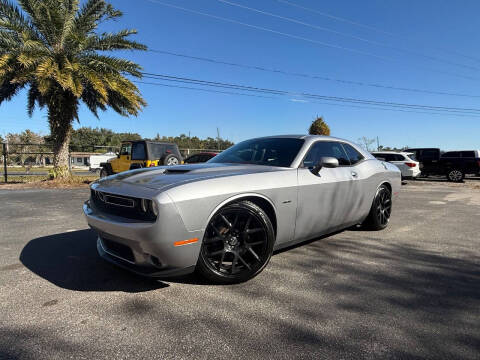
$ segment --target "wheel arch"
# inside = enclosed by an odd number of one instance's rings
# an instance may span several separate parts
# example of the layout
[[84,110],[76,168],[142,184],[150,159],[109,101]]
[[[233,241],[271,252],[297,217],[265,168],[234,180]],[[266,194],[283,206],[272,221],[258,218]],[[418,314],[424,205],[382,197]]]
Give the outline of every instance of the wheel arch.
[[100,168],[102,168],[102,167],[106,169],[109,174],[110,175],[114,174],[111,164],[108,162],[102,162],[104,163],[100,163]]
[[390,182],[386,181],[383,181],[382,184],[381,182],[377,188],[377,191],[379,187],[383,185],[385,185],[393,196],[392,190],[393,192],[392,188],[392,184],[391,186]]
[[247,193],[243,194],[236,195],[225,200],[221,203],[212,211],[208,218],[207,223],[208,224],[214,215],[222,208],[227,205],[241,201],[249,201],[255,204],[261,208],[266,213],[270,220],[274,229],[275,239],[277,234],[277,222],[276,209],[274,203],[267,197],[263,195],[256,193]]

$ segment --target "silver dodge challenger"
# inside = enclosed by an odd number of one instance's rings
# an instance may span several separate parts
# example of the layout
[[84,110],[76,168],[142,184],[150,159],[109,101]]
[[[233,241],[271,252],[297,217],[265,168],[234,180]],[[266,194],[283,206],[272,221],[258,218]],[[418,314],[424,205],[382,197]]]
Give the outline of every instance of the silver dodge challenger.
[[351,142],[333,137],[319,136],[290,135],[257,138],[241,142],[221,153],[206,163],[132,170],[101,179],[91,185],[91,193],[83,208],[89,225],[98,233],[97,247],[100,256],[117,265],[142,275],[157,277],[165,277],[197,271],[212,282],[225,284],[243,282],[255,276],[265,268],[273,251],[360,224],[366,228],[379,231],[387,226],[391,215],[393,198],[398,194],[401,184],[401,172],[393,165],[380,161]]

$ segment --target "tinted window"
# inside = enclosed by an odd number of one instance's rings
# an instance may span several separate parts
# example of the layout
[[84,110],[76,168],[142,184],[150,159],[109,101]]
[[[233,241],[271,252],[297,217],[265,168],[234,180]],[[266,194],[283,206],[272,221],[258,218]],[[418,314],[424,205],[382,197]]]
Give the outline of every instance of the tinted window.
[[132,160],[145,160],[146,158],[146,153],[145,144],[143,143],[134,143],[132,147]]
[[209,163],[239,163],[274,166],[289,167],[297,155],[305,140],[294,138],[263,138],[261,139],[254,139],[245,141],[237,144],[209,160]]
[[475,152],[473,151],[462,151],[461,153],[461,157],[466,158],[475,158]]
[[442,157],[448,158],[459,157],[460,157],[460,152],[447,152],[443,154]]
[[364,156],[361,154],[354,148],[351,145],[347,144],[344,143],[343,146],[347,154],[351,164],[353,165],[364,159]]
[[409,159],[414,160],[412,161],[416,161],[416,155],[413,153],[411,153],[407,155]]
[[438,155],[438,151],[434,150],[423,150],[421,153],[421,160],[432,160],[436,159]]
[[120,150],[120,155],[130,155],[131,151],[131,143],[124,143],[126,144],[122,144],[121,151]]
[[178,151],[177,150],[177,146],[176,146],[172,144],[173,145],[166,145],[166,151],[167,153],[171,153],[177,155],[177,156],[180,155]]
[[207,154],[201,156],[199,161],[201,162],[205,162],[211,159],[214,156]]
[[149,159],[152,160],[162,159],[164,157],[165,153],[165,145],[162,144],[148,143],[149,147]]
[[186,160],[186,163],[195,163],[199,161],[199,155],[194,155],[190,157]]
[[350,165],[350,161],[348,160],[347,155],[344,150],[341,144],[336,142],[320,141],[312,145],[312,146],[304,159],[303,164],[304,167],[313,167],[319,162],[321,157],[333,157],[339,160],[339,165]]

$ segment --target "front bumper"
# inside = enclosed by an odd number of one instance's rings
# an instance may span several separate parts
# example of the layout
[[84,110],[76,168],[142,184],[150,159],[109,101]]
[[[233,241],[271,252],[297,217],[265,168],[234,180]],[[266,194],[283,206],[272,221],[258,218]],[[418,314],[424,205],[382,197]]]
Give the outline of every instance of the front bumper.
[[[165,203],[160,205],[159,211],[160,215],[156,222],[149,222],[132,220],[101,212],[87,200],[82,207],[89,226],[98,233],[97,250],[102,258],[123,268],[138,274],[151,277],[165,277],[185,274],[193,271],[197,262],[203,236],[203,230],[195,231],[187,231],[173,203]],[[198,241],[179,246],[174,244],[190,239],[198,239]]]

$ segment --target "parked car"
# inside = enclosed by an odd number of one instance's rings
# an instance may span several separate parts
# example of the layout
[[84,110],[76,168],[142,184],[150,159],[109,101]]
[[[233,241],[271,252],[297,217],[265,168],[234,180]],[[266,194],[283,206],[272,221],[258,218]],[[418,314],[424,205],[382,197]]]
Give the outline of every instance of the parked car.
[[414,148],[412,149],[406,149],[405,151],[414,153],[418,161],[420,161],[420,168],[423,175],[445,175],[449,181],[458,182],[462,182],[466,174],[480,174],[480,150],[451,151],[447,152],[443,152],[437,148]]
[[184,163],[186,164],[201,163],[206,162],[211,159],[217,155],[217,153],[213,152],[200,152],[202,153],[197,153],[190,156],[184,159]]
[[157,142],[142,140],[135,141],[128,141],[122,142],[120,152],[117,157],[100,164],[102,168],[100,173],[100,177],[104,177],[125,171],[140,168],[149,167],[153,167],[161,165],[176,165],[181,164],[183,160],[177,145],[172,143]]
[[89,170],[93,172],[97,172],[99,174],[102,168],[101,164],[104,163],[108,162],[108,160],[118,157],[116,156],[118,155],[112,152],[107,152],[103,154],[93,155],[92,154],[89,158],[89,164],[90,162]]
[[214,283],[235,283],[245,281],[255,276],[265,268],[274,250],[282,248],[359,224],[376,231],[387,227],[391,215],[393,195],[397,195],[401,185],[399,169],[395,165],[380,161],[354,144],[344,140],[323,136],[292,136],[260,137],[239,143],[221,153],[206,163],[135,170],[101,179],[91,185],[91,195],[83,208],[89,225],[99,233],[97,249],[103,258],[124,268],[146,276],[163,277],[196,271]]
[[413,153],[407,152],[380,151],[382,152],[372,152],[372,155],[379,159],[389,162],[395,165],[399,168],[401,172],[402,178],[415,178],[420,175],[420,163],[415,160],[415,156]]

